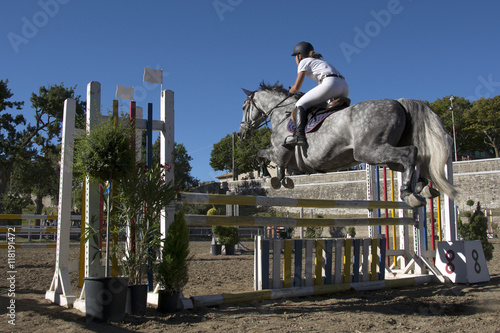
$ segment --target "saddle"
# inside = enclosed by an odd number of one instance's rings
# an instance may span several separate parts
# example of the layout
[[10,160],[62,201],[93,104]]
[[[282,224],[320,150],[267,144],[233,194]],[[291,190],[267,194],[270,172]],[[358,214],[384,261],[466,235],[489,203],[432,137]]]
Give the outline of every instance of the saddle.
[[[331,101],[328,103],[325,102],[318,105],[312,107],[307,110],[308,116],[307,124],[305,129],[305,133],[308,133],[318,128],[321,123],[330,115],[334,113],[350,106],[351,99],[345,97],[341,97]],[[291,133],[295,133],[295,121],[296,111],[294,107],[289,122],[287,126],[287,130]]]

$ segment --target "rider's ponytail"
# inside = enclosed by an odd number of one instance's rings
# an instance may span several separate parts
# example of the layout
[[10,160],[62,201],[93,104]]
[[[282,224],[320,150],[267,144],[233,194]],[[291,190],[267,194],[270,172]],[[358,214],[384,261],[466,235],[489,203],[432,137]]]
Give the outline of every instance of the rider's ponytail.
[[311,50],[308,55],[308,57],[312,58],[321,59],[324,57],[321,54],[317,53],[316,54],[314,50]]

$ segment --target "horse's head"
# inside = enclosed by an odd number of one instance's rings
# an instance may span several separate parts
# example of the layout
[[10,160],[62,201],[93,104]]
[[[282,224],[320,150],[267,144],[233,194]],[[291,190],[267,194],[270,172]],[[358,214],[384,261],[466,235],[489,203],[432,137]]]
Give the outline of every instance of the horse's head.
[[[283,87],[277,83],[272,86],[261,83],[260,90],[254,91],[243,90],[247,96],[242,108],[243,110],[243,118],[238,132],[238,136],[242,141],[250,138],[253,131],[257,130],[268,118],[271,119],[272,114],[278,109],[283,110],[284,107],[289,109],[292,108],[296,100],[294,99],[289,99],[291,97]],[[288,99],[289,102],[285,103]]]
[[258,99],[260,91],[256,91],[252,92],[245,89],[243,90],[247,96],[242,108],[243,110],[243,116],[238,133],[240,140],[245,140],[250,139],[251,135],[255,130],[259,128],[262,123],[267,119],[268,115],[262,109],[258,107],[256,103],[256,99]]

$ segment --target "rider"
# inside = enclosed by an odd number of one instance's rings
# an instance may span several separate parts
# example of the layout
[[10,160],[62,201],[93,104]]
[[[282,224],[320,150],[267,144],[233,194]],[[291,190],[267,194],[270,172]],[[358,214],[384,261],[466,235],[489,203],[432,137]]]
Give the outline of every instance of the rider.
[[306,75],[311,79],[318,82],[318,85],[303,95],[296,103],[296,129],[293,138],[285,143],[289,145],[297,145],[301,146],[305,145],[305,128],[307,120],[307,109],[313,106],[331,99],[342,97],[348,97],[349,93],[349,88],[344,78],[337,69],[327,62],[322,60],[322,55],[315,53],[313,46],[307,42],[300,42],[294,47],[292,55],[295,59],[298,66],[298,73],[295,84],[288,90],[292,95],[300,91],[303,82]]

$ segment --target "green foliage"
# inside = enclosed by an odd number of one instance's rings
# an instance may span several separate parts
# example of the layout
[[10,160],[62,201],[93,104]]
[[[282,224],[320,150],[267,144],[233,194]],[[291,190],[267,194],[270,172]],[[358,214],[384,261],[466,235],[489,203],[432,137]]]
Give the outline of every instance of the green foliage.
[[233,226],[214,226],[213,229],[214,233],[218,236],[219,243],[225,246],[233,246],[239,243],[239,232],[237,227]]
[[154,273],[156,267],[154,263],[159,252],[161,244],[160,219],[162,209],[175,199],[176,190],[172,183],[165,182],[165,168],[159,165],[155,165],[149,170],[142,164],[137,164],[134,170],[125,177],[119,180],[117,186],[117,195],[114,200],[114,217],[116,222],[113,228],[113,233],[119,237],[123,233],[127,226],[135,226],[129,230],[133,233],[134,242],[126,245],[124,243],[116,244],[113,248],[114,253],[121,262],[124,274],[130,278],[129,284],[143,284],[145,262],[150,262],[150,272]]
[[175,293],[181,291],[188,281],[188,268],[187,261],[189,257],[189,232],[184,217],[184,212],[180,211],[175,217],[173,222],[168,229],[168,234],[163,246],[161,263],[158,265],[157,280],[161,287],[166,291],[170,293]]
[[[253,133],[252,137],[246,141],[237,140],[235,144],[235,161],[238,173],[250,172],[251,171],[258,170],[259,166],[256,157],[258,151],[260,150],[269,148],[271,144],[271,130],[267,128],[261,128]],[[220,141],[214,145],[212,152],[211,151],[210,166],[217,171],[228,171],[232,170],[232,135],[228,134]]]
[[[20,110],[24,102],[11,102],[12,93],[7,87],[7,81],[0,81],[0,126],[1,130],[0,137],[0,194],[5,193],[9,183],[16,188],[16,192],[35,196],[35,214],[41,214],[43,207],[42,198],[46,196],[55,196],[58,190],[59,162],[61,130],[62,126],[64,100],[71,98],[76,99],[76,120],[80,125],[84,118],[85,108],[84,103],[80,101],[80,96],[75,95],[75,87],[65,88],[63,84],[46,87],[40,87],[38,94],[33,93],[31,97],[32,107],[34,111],[34,122],[27,124],[22,114],[15,115],[14,110]],[[13,109],[11,113],[2,112],[8,108]]]
[[221,211],[218,209],[214,207],[210,208],[207,212],[206,215],[221,215]]
[[305,238],[317,238],[321,236],[323,229],[324,228],[318,227],[306,227],[305,234]]
[[110,179],[118,179],[126,175],[129,170],[134,158],[132,150],[130,148],[130,129],[127,125],[121,125],[111,118],[106,121],[103,121],[75,144],[75,168],[95,181],[102,183]]
[[500,95],[493,98],[482,98],[479,100],[473,102],[471,108],[465,112],[466,124],[465,130],[472,134],[470,139],[483,145],[483,150],[491,151],[495,157],[499,157],[500,135]]
[[487,236],[488,228],[488,219],[484,215],[481,209],[480,203],[478,202],[475,210],[467,224],[463,224],[459,218],[458,225],[458,230],[461,237],[465,240],[480,240],[482,245],[485,257],[487,261],[491,260],[493,257],[493,251],[494,247],[488,240]]
[[[176,185],[178,186],[180,190],[185,190],[192,187],[197,187],[199,183],[199,180],[190,175],[192,168],[190,164],[192,157],[188,154],[184,144],[180,143],[181,144],[175,143],[174,146],[174,177]],[[160,139],[157,139],[153,145],[153,164],[160,163]],[[143,152],[145,153],[145,148]]]
[[356,234],[356,232],[355,227],[349,227],[347,233],[351,238],[354,238]]
[[[1,212],[4,214],[22,214],[24,208],[28,206],[31,202],[31,198],[29,196],[25,196],[18,194],[9,194],[5,193],[0,196],[0,207],[2,208]],[[18,219],[0,219],[0,224],[5,225],[21,225],[23,220]]]

